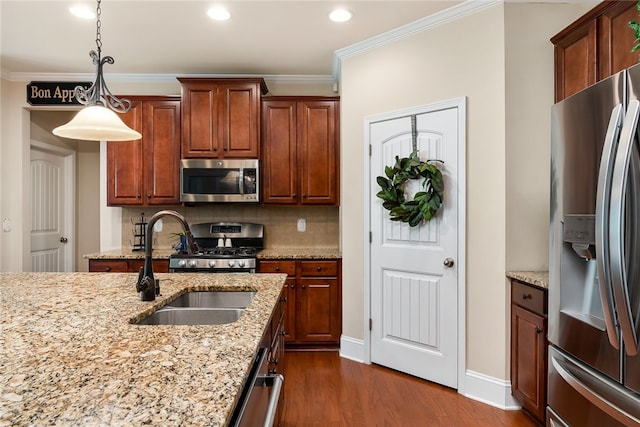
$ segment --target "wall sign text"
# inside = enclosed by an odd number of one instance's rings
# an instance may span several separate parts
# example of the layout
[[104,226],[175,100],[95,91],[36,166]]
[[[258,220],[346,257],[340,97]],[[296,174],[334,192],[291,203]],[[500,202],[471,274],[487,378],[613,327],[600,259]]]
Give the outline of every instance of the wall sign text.
[[92,82],[30,82],[27,86],[27,102],[31,105],[80,105],[74,95],[74,90],[76,86],[82,86],[86,89],[91,86]]

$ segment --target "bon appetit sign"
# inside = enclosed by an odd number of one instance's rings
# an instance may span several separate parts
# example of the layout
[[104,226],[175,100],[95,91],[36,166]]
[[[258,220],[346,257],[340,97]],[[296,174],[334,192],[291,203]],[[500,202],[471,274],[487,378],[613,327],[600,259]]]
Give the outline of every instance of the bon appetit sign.
[[31,105],[80,105],[74,95],[74,90],[76,86],[81,86],[86,89],[91,86],[92,82],[30,82],[27,86],[27,102]]

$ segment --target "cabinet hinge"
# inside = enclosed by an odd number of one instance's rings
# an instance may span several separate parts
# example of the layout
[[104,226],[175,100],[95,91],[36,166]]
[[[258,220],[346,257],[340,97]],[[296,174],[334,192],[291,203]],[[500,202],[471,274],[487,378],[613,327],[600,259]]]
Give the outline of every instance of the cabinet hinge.
[[369,148],[369,156],[372,156],[372,146],[370,143]]
[[371,317],[369,320],[369,330],[372,331],[373,322]]
[[370,230],[369,235],[369,242],[372,243],[372,233]]

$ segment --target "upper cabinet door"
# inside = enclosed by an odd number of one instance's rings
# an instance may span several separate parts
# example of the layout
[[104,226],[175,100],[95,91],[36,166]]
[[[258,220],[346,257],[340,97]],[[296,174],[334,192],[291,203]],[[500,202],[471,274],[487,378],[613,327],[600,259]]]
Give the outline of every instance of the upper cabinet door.
[[222,133],[219,122],[220,94],[220,85],[210,82],[186,81],[186,79],[180,79],[182,87],[182,158],[195,158],[199,157],[210,158],[219,157],[218,149],[221,144]]
[[332,205],[338,203],[339,170],[338,160],[339,148],[339,130],[338,101],[303,101],[298,104],[298,136],[300,148],[299,152],[300,182],[301,204],[315,204]]
[[176,204],[180,203],[180,148],[181,126],[181,100],[162,100],[145,102],[143,110],[143,117],[145,164],[144,170],[146,185],[146,199],[148,205],[157,205]]
[[262,176],[261,182],[262,188],[262,201],[266,204],[297,204],[298,199],[297,136],[297,125],[296,102],[289,100],[269,100],[262,103],[262,134],[261,164]]
[[182,158],[259,158],[260,102],[262,93],[266,93],[267,89],[262,79],[215,79],[179,78],[182,88]]
[[260,85],[256,83],[235,83],[222,85],[222,104],[220,110],[223,116],[221,120],[222,126],[222,143],[223,157],[248,158],[259,158],[260,102]]
[[[142,139],[131,141],[107,141],[107,201],[109,206],[128,205],[144,205],[143,192],[143,143]],[[132,100],[132,108],[126,113],[119,115],[125,124],[135,130],[142,133],[144,138],[142,114],[143,107],[140,101]]]

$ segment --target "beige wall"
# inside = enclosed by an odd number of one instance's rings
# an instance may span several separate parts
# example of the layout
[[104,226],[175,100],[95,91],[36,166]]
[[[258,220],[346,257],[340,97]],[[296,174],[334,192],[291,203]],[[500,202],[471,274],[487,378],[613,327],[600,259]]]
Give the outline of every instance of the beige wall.
[[361,224],[365,214],[364,197],[369,184],[364,182],[365,164],[364,118],[372,115],[464,96],[467,97],[466,244],[466,325],[467,369],[501,379],[509,378],[508,351],[509,314],[507,303],[509,294],[504,272],[509,269],[546,269],[548,222],[549,109],[553,92],[553,49],[549,38],[593,5],[527,4],[518,3],[496,6],[387,45],[344,59],[342,66],[342,152],[343,176],[349,176],[348,186],[343,179],[341,209],[343,263],[344,335],[359,339],[364,337],[364,293],[363,273],[368,261],[363,258],[364,234],[362,227],[345,225]]

